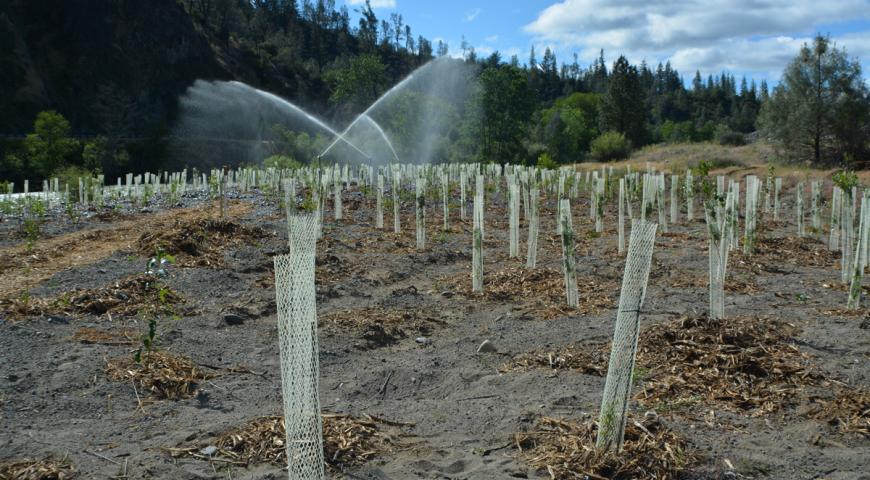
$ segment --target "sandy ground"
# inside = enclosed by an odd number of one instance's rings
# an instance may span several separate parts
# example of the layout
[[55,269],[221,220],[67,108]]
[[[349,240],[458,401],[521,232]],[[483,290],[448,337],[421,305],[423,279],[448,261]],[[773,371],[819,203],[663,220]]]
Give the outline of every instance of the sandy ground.
[[[594,238],[586,198],[572,202],[577,232],[577,269],[581,295],[580,311],[554,307],[551,298],[562,293],[537,289],[484,297],[470,295],[471,229],[453,209],[449,232],[440,233],[440,203],[430,211],[428,245],[422,252],[414,249],[413,204],[403,206],[403,234],[374,230],[372,201],[354,190],[345,193],[346,220],[327,220],[318,250],[317,285],[320,326],[320,395],[323,411],[374,416],[405,424],[394,448],[366,462],[331,474],[335,478],[398,479],[551,478],[528,465],[514,442],[514,432],[529,430],[540,415],[583,421],[596,417],[605,379],[573,370],[535,369],[505,373],[498,370],[513,357],[531,351],[598,345],[611,339],[624,260],[616,255],[615,215],[609,211],[604,235]],[[139,316],[116,313],[33,314],[22,318],[0,317],[0,459],[67,455],[83,478],[147,478],[184,479],[218,478],[257,479],[287,478],[280,467],[266,462],[246,467],[194,458],[172,458],[166,448],[208,444],[215,436],[255,418],[281,413],[279,358],[271,256],[286,251],[286,231],[281,209],[254,193],[235,200],[229,219],[242,225],[262,228],[263,235],[228,245],[209,266],[183,260],[170,267],[166,284],[184,300],[179,319],[161,318],[156,342],[161,351],[188,356],[214,377],[199,383],[196,396],[179,400],[152,400],[126,382],[113,381],[105,374],[108,360],[131,357],[136,346],[119,342],[84,343],[74,336],[83,328],[136,337],[147,329]],[[870,439],[807,415],[816,397],[830,395],[830,383],[801,389],[771,413],[732,410],[701,399],[689,405],[658,405],[658,415],[668,427],[685,436],[701,460],[684,474],[684,478],[870,479]],[[754,259],[732,256],[731,279],[744,287],[726,293],[726,315],[784,321],[798,328],[791,344],[807,356],[824,381],[866,390],[870,385],[868,309],[848,314],[836,256],[812,262],[785,252]],[[143,271],[148,259],[136,245],[140,235],[215,214],[199,200],[189,198],[181,208],[86,219],[73,227],[62,215],[48,221],[32,252],[26,251],[12,221],[0,225],[0,292],[5,300],[20,300],[27,289],[30,299],[56,299],[75,289],[105,287]],[[674,225],[657,242],[642,323],[647,326],[682,318],[703,316],[707,306],[707,258],[705,225],[699,220]],[[520,271],[525,262],[525,220],[521,232],[521,259],[508,259],[507,216],[500,195],[486,212],[485,271],[488,279]],[[543,210],[538,267],[560,273],[561,251],[555,236],[551,201]],[[782,223],[765,223],[764,239],[794,237],[793,196],[786,196]],[[405,319],[386,329],[374,328],[391,312]],[[479,343],[489,339],[499,352],[475,354]],[[811,238],[797,241],[823,251]],[[641,416],[650,407],[632,402]],[[230,324],[224,319],[229,312],[238,316]]]

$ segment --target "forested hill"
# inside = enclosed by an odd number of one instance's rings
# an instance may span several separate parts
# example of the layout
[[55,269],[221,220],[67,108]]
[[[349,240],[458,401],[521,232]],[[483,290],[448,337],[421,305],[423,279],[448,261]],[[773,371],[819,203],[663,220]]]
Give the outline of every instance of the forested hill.
[[4,0],[0,9],[0,109],[0,134],[22,134],[31,130],[37,112],[48,109],[55,109],[69,119],[75,133],[101,133],[113,136],[136,136],[164,128],[180,93],[197,77],[227,77],[231,76],[184,8],[174,0],[95,0],[63,1]]
[[[589,65],[580,65],[577,55],[558,59],[552,50],[530,51],[527,57],[503,58],[497,51],[483,58],[467,45],[433,44],[406,24],[398,11],[379,19],[367,2],[353,23],[346,5],[337,8],[335,0],[0,0],[0,181],[52,175],[62,168],[79,168],[112,176],[131,171],[153,171],[185,164],[189,159],[176,155],[171,165],[170,132],[175,123],[179,97],[197,79],[235,79],[285,98],[335,125],[344,125],[410,72],[436,57],[455,56],[473,71],[474,94],[452,113],[457,117],[442,131],[429,133],[433,161],[467,161],[535,163],[548,166],[584,161],[621,158],[649,143],[708,141],[739,144],[755,129],[782,147],[784,159],[823,162],[846,162],[867,157],[870,126],[870,97],[859,64],[821,35],[795,53],[776,89],[725,73],[679,72],[667,63],[633,65],[622,55],[606,65],[603,53]],[[317,155],[320,139],[267,128],[271,144],[268,156],[305,164]],[[420,142],[397,116],[390,134],[406,147]]]
[[179,95],[196,79],[236,79],[274,92],[320,112],[329,108],[330,89],[326,83],[326,71],[370,45],[385,60],[387,80],[398,79],[432,56],[428,41],[411,36],[410,45],[407,40],[410,27],[388,23],[391,30],[400,27],[401,49],[395,48],[395,32],[389,42],[377,42],[380,25],[369,9],[370,22],[352,30],[347,10],[336,10],[332,1],[303,2],[302,12],[294,1],[268,0],[241,2],[234,0],[0,0],[0,113],[0,134],[23,134],[31,130],[37,112],[54,108],[70,121],[74,133],[114,137],[158,135],[168,127]]

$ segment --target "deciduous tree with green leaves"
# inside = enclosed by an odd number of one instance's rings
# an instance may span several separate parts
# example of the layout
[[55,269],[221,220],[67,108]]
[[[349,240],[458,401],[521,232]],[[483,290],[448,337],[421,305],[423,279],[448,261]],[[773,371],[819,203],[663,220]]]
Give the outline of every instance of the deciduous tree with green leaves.
[[37,116],[34,125],[34,132],[27,135],[24,145],[31,164],[41,175],[48,175],[57,168],[64,165],[68,156],[72,155],[79,147],[78,142],[69,136],[70,132],[70,123],[60,114],[52,110],[40,112]]
[[347,67],[334,70],[329,73],[329,78],[334,87],[330,100],[335,104],[343,104],[355,111],[362,111],[379,98],[386,83],[385,66],[377,55],[369,54],[364,54],[352,59]]
[[487,69],[481,74],[482,96],[482,123],[483,157],[487,160],[503,163],[514,162],[523,163],[527,156],[523,143],[526,136],[530,118],[537,103],[534,91],[530,88],[526,75],[519,68],[508,65],[503,65],[496,68]]

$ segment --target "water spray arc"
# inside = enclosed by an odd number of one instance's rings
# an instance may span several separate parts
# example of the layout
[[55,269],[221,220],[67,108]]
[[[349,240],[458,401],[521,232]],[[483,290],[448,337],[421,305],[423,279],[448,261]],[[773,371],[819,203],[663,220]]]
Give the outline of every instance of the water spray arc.
[[[374,109],[394,92],[403,87],[414,79],[418,73],[438,61],[437,59],[426,63],[413,72],[401,81],[389,89],[352,121],[340,135],[347,135],[348,132],[355,127],[357,123],[365,118],[369,119],[383,135],[383,131],[380,127],[368,114]],[[339,139],[335,139],[319,156],[324,157],[334,146]],[[398,162],[398,158],[396,155],[392,145],[384,134],[384,139],[386,140]]]
[[363,114],[366,119],[379,133],[386,143],[390,150],[396,163],[401,163],[399,159],[392,143],[389,139],[385,132],[377,122],[375,122],[370,116]]
[[333,144],[342,141],[351,147],[363,156],[367,160],[371,160],[371,156],[362,150],[343,136],[345,135],[339,133],[309,113],[290,102],[278,96],[249,86],[243,83],[236,81],[231,81],[230,84],[241,88],[251,88],[259,95],[273,102],[276,102],[283,106],[288,107],[294,111],[302,115],[307,119],[325,130],[335,137]]

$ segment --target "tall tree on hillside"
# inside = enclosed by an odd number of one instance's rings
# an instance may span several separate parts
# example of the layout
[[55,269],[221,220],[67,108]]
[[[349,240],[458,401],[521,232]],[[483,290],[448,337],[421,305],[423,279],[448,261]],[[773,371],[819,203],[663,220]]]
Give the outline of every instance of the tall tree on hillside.
[[867,150],[869,100],[867,87],[862,76],[860,63],[856,60],[850,60],[844,51],[833,45],[828,37],[817,36],[811,45],[804,45],[799,54],[786,68],[781,82],[774,90],[768,101],[763,105],[760,123],[765,132],[778,142],[792,159],[810,159],[816,162],[831,160],[841,160],[846,154],[857,155]]
[[375,101],[380,95],[386,83],[385,66],[375,54],[365,54],[353,59],[348,67],[331,71],[329,77],[334,86],[330,101],[336,104],[343,104],[353,111],[361,111]]
[[24,144],[31,166],[36,168],[39,173],[46,176],[54,172],[56,168],[63,165],[69,156],[73,154],[79,147],[78,142],[69,136],[71,128],[69,122],[60,114],[55,111],[43,111],[38,114],[34,123],[34,132],[27,135]]
[[481,106],[482,110],[482,125],[483,153],[484,159],[501,163],[522,162],[527,159],[523,143],[526,137],[526,129],[536,104],[534,93],[530,87],[526,75],[519,69],[506,64],[499,67],[487,69],[481,74],[482,96]]
[[366,0],[365,6],[359,12],[361,16],[359,21],[358,38],[362,51],[373,51],[377,43],[378,29],[378,20],[370,4],[370,0]]
[[624,133],[634,146],[639,146],[646,143],[645,97],[637,68],[631,65],[624,56],[620,56],[614,64],[608,80],[607,90],[602,100],[599,118],[601,125],[601,131],[616,131]]

